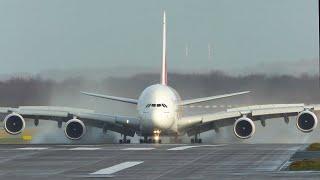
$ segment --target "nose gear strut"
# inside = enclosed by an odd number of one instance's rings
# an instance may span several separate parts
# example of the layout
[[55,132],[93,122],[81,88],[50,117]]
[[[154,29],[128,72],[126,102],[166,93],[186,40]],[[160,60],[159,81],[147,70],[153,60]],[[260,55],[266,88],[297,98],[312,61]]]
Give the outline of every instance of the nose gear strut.
[[144,136],[144,139],[140,139],[140,143],[142,144],[143,143],[154,143],[152,144],[156,143],[160,143],[158,144],[162,143],[161,138],[160,140],[160,135],[161,131],[159,130],[154,130],[153,132],[153,136],[152,138],[148,138],[148,136]]

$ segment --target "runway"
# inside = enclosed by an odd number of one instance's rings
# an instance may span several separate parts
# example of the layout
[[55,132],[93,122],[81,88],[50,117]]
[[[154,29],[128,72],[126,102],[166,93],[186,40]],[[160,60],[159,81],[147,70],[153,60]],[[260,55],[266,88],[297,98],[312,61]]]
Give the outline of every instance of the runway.
[[173,179],[303,179],[320,179],[320,173],[316,172],[296,172],[280,171],[294,152],[306,145],[300,144],[232,144],[228,145],[222,144],[217,145],[165,144],[157,144],[153,145],[149,144],[133,144],[125,145],[110,144],[106,145],[0,145],[0,179],[100,179],[104,178],[117,179],[148,179],[152,180]]

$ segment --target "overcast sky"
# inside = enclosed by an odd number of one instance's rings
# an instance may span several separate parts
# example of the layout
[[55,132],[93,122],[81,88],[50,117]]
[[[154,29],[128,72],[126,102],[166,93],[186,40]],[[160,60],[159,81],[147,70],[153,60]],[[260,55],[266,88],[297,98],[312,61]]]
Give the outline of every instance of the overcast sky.
[[[318,57],[318,12],[317,0],[174,0],[125,0],[0,0],[0,73],[33,72],[38,72],[50,69],[68,69],[88,67],[140,66],[157,68],[161,64],[162,22],[162,11],[166,9],[167,17],[168,51],[169,69],[181,68],[190,69],[206,69],[210,68],[223,69],[245,67],[259,63],[283,61],[298,61],[304,59],[314,59]],[[213,57],[208,59],[208,43],[213,49]],[[186,46],[188,46],[188,57],[186,57]]]

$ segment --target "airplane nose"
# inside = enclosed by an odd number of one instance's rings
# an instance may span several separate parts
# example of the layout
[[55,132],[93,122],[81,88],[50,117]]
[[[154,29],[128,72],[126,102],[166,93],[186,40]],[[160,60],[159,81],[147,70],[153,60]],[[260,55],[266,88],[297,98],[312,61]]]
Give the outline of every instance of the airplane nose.
[[149,115],[151,115],[150,118],[153,124],[154,128],[166,129],[170,128],[173,124],[173,122],[172,118],[169,117],[169,113],[167,113],[159,111],[154,111]]

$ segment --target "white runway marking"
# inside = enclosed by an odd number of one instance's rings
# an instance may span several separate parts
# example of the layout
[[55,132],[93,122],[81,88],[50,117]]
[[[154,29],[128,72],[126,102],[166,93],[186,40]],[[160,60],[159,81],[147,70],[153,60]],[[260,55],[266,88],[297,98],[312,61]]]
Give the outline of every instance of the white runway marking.
[[130,162],[125,162],[106,168],[102,169],[92,173],[89,174],[93,175],[110,175],[119,171],[135,166],[144,162],[145,161],[130,161],[132,162],[128,161]]
[[282,165],[281,166],[278,170],[281,171],[283,169],[287,168],[291,163],[291,161],[288,161],[286,162]]
[[213,145],[207,144],[209,145],[201,145],[198,147],[214,147],[225,146],[228,144],[217,144]]
[[102,148],[88,147],[79,147],[70,149],[68,150],[98,150]]
[[181,147],[178,147],[167,149],[171,151],[183,150],[196,147],[201,147],[199,146],[179,146]]
[[225,144],[220,144],[216,145],[206,145],[192,146],[181,146],[168,149],[169,150],[175,151],[179,150],[183,150],[191,148],[200,147],[214,147],[225,146]]
[[126,149],[121,149],[124,150],[152,150],[156,148],[124,148]]
[[49,148],[45,147],[25,147],[23,148],[18,148],[16,149],[23,150],[44,150]]

